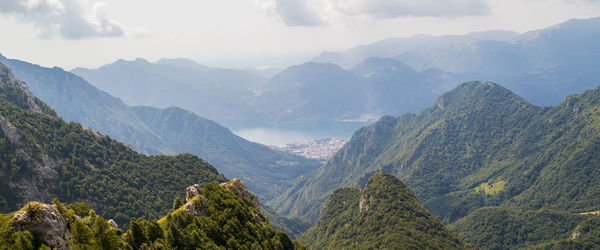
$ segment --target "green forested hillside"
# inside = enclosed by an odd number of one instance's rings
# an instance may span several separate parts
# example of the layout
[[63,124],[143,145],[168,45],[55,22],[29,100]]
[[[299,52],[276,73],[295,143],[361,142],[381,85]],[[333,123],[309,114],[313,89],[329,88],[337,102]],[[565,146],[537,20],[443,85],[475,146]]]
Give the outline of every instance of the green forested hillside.
[[533,249],[598,249],[600,245],[600,217],[596,216],[592,216],[582,222],[574,229],[569,237],[561,239],[556,239],[552,241],[536,245],[528,248]]
[[370,174],[382,170],[399,176],[415,193],[429,211],[446,223],[451,223],[484,206],[500,206],[525,210],[552,209],[574,212],[596,211],[600,201],[600,168],[600,159],[597,153],[600,146],[600,89],[589,90],[579,95],[571,95],[559,106],[545,108],[534,106],[499,85],[486,82],[470,82],[462,85],[437,99],[434,106],[416,115],[406,114],[399,117],[384,117],[372,126],[357,131],[351,140],[318,171],[269,204],[284,214],[298,216],[314,221],[321,212],[326,199],[334,189],[344,186],[362,186]]
[[364,190],[352,187],[337,189],[328,200],[325,210],[315,226],[302,235],[300,241],[315,249],[434,249],[447,248],[458,249],[467,247],[459,238],[448,230],[439,220],[434,217],[419,203],[414,194],[395,176],[385,173],[378,173],[369,178]]
[[458,234],[465,236],[465,240],[479,246],[491,249],[511,249],[528,247],[558,239],[569,238],[576,226],[588,217],[569,212],[556,210],[545,210],[525,211],[516,209],[499,207],[485,207],[477,210],[465,217],[450,225],[450,228]]
[[[266,217],[261,214],[256,204],[242,193],[247,192],[243,183],[235,179],[223,184],[210,183],[199,190],[199,194],[188,198],[187,202],[158,221],[132,221],[130,227],[125,238],[127,242],[135,248],[144,244],[159,247],[163,246],[174,249],[294,249],[303,247],[294,242],[284,233],[273,228]],[[162,233],[154,237],[150,231],[158,226],[162,229]],[[136,234],[136,228],[141,229],[142,234]]]
[[187,203],[177,205],[166,216],[159,220],[139,220],[134,218],[130,221],[128,231],[124,233],[118,226],[98,215],[84,203],[64,204],[54,200],[52,205],[31,202],[18,211],[7,214],[0,214],[0,249],[43,249],[48,246],[57,249],[271,249],[275,250],[292,249],[306,249],[293,241],[284,233],[273,229],[267,218],[262,215],[252,201],[242,194],[248,194],[242,182],[230,183],[209,183],[199,190],[199,194],[188,198]]
[[[82,128],[78,123],[66,123],[61,118],[39,112],[32,112],[20,108],[11,99],[0,95],[0,136],[0,211],[4,212],[13,211],[31,201],[49,202],[55,197],[67,202],[86,201],[101,215],[108,218],[113,218],[119,223],[127,222],[130,217],[156,218],[168,210],[177,191],[183,189],[188,183],[203,183],[226,180],[211,165],[195,156],[188,154],[173,156],[148,156],[138,153],[107,136]],[[28,98],[34,98],[29,91],[21,91]],[[5,68],[3,74],[11,74]],[[7,93],[6,88],[2,88],[2,93]],[[51,113],[50,108],[44,108]]]

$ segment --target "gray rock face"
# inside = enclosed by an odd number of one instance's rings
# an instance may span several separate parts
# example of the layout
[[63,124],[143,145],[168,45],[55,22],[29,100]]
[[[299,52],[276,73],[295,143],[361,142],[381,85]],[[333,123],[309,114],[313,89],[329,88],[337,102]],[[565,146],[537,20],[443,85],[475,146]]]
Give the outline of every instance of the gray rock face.
[[199,197],[195,199],[192,199],[186,203],[183,207],[183,210],[194,215],[195,216],[203,216],[207,214],[207,211],[205,207],[201,206],[203,197]]
[[186,188],[186,202],[190,201],[193,197],[200,194],[200,188],[201,188],[199,184],[195,184]]
[[112,219],[110,219],[109,218],[108,223],[112,228],[118,228],[118,224]]
[[31,202],[23,209],[15,213],[12,219],[12,223],[17,230],[26,230],[39,235],[47,242],[49,246],[55,249],[69,249],[70,247],[68,242],[70,238],[70,235],[68,230],[66,221],[55,207],[51,205]]

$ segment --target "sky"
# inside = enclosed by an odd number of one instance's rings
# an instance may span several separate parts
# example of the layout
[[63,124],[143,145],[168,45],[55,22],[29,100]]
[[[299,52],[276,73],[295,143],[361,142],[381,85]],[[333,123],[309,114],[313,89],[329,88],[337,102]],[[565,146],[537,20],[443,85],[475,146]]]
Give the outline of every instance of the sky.
[[120,59],[132,60],[139,57],[153,61],[163,58],[188,58],[209,66],[233,68],[250,68],[266,66],[283,67],[307,61],[323,51],[339,51],[391,37],[408,37],[416,34],[449,35],[496,29],[513,30],[521,33],[542,28],[574,18],[586,18],[600,16],[600,0],[97,0],[0,0],[0,53],[7,57],[23,60],[49,67],[58,66],[69,70],[75,67],[95,68]]

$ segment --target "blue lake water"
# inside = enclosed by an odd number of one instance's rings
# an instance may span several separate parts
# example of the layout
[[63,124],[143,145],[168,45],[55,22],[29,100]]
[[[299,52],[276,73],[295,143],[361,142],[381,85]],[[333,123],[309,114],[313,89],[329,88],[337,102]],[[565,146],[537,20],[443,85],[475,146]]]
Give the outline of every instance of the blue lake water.
[[373,122],[304,122],[300,123],[286,123],[245,125],[226,125],[233,133],[250,141],[273,146],[283,146],[289,143],[300,141],[326,138],[330,137],[344,139],[350,139],[355,131],[365,126],[369,126]]

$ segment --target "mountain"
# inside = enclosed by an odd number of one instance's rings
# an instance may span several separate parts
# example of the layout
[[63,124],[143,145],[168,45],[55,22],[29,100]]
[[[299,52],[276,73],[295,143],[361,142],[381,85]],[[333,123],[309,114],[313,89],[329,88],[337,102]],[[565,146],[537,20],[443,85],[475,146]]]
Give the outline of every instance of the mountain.
[[313,59],[313,61],[334,63],[352,66],[369,57],[376,56],[393,58],[418,70],[433,68],[468,76],[466,80],[483,80],[504,83],[506,87],[534,104],[547,106],[559,104],[566,95],[577,93],[597,86],[599,75],[597,69],[600,65],[600,50],[596,44],[600,37],[600,17],[585,19],[575,19],[539,30],[532,31],[519,35],[507,33],[498,37],[491,36],[487,38],[469,35],[461,36],[446,36],[436,37],[420,35],[409,38],[386,39],[372,44],[359,46],[350,50],[338,53],[325,53]]
[[367,101],[365,93],[367,85],[362,78],[333,64],[306,63],[287,68],[264,83],[255,91],[254,105],[260,119],[267,121],[321,120],[340,120],[358,117],[367,112],[365,105]]
[[80,77],[59,68],[46,68],[25,62],[0,57],[0,61],[5,63],[14,71],[16,75],[27,82],[33,93],[52,106],[64,120],[78,122],[84,126],[108,135],[131,146],[141,152],[151,154],[165,154],[192,153],[212,163],[221,173],[230,178],[237,177],[246,182],[250,188],[266,201],[284,192],[293,182],[299,176],[316,169],[320,164],[317,160],[311,160],[288,153],[275,150],[263,145],[248,141],[231,133],[228,129],[212,121],[180,108],[172,107],[161,109],[141,106],[133,107],[126,105],[119,99],[97,89]]
[[[162,58],[155,62],[157,64],[175,66],[173,67],[188,68],[194,68],[203,71],[208,71],[212,70],[211,68],[198,63],[190,59],[182,58]],[[76,70],[85,70],[81,68],[80,68]]]
[[369,101],[368,106],[372,113],[392,115],[399,115],[408,112],[420,112],[426,108],[434,101],[436,97],[457,86],[457,83],[469,80],[468,76],[450,73],[437,69],[429,69],[418,72],[407,65],[394,59],[387,58],[369,57],[354,67],[349,70],[363,77],[368,83],[369,88],[368,91]]
[[247,249],[251,248],[270,249],[305,249],[305,247],[291,240],[285,233],[273,229],[267,218],[260,214],[257,203],[253,202],[254,195],[247,190],[242,182],[236,179],[220,184],[210,183],[202,187],[195,185],[186,188],[186,202],[175,206],[166,216],[159,220],[144,220],[132,219],[129,224],[129,229],[124,233],[113,220],[106,220],[99,216],[84,203],[64,204],[55,199],[52,205],[35,202],[31,202],[18,211],[8,214],[0,214],[0,243],[4,248],[21,249],[44,249],[50,247],[54,249],[222,249]]
[[105,135],[83,128],[77,123],[67,123],[55,115],[53,110],[32,95],[23,82],[15,78],[7,67],[0,63],[0,84],[2,92],[0,103],[0,171],[0,211],[6,212],[15,210],[31,201],[48,202],[54,197],[70,202],[84,201],[105,217],[113,218],[120,223],[126,222],[132,217],[157,218],[159,214],[164,214],[170,208],[172,203],[163,197],[175,197],[176,191],[185,188],[182,183],[204,183],[226,180],[211,165],[195,156],[188,154],[172,156],[148,156],[138,153]]
[[396,115],[406,112],[417,112],[423,109],[440,94],[456,86],[456,83],[471,79],[459,74],[453,74],[436,69],[429,69],[418,73],[411,69],[399,70],[409,67],[395,60],[379,58],[369,58],[354,68],[346,70],[332,64],[310,62],[289,67],[266,80],[258,79],[250,73],[241,73],[234,70],[214,69],[198,64],[188,59],[162,59],[153,64],[141,59],[130,61],[121,60],[94,70],[75,68],[73,72],[83,77],[99,88],[121,98],[127,103],[141,104],[160,107],[178,106],[227,124],[310,122],[318,121],[373,120],[385,114]]
[[418,201],[415,195],[395,176],[385,173],[377,173],[370,177],[363,190],[354,187],[337,189],[329,199],[323,214],[319,219],[316,226],[310,229],[300,238],[301,242],[314,249],[438,249],[442,248],[463,249],[468,247],[456,236],[452,233],[437,219],[428,212]]
[[589,90],[581,94],[567,97],[563,103],[557,106],[544,108],[533,105],[506,89],[496,84],[487,82],[468,82],[437,98],[434,106],[418,114],[406,114],[399,117],[384,116],[377,123],[357,131],[349,142],[318,170],[305,177],[284,194],[268,203],[284,215],[297,216],[314,222],[323,210],[323,205],[333,190],[346,186],[362,186],[372,173],[383,171],[397,175],[410,188],[429,211],[445,223],[451,223],[484,206],[498,206],[524,210],[551,209],[572,212],[585,212],[597,210],[600,179],[596,167],[600,160],[595,153],[600,145],[598,126],[600,103],[600,89]]
[[264,79],[256,75],[239,70],[211,68],[199,64],[187,59],[161,59],[155,63],[151,63],[144,59],[139,58],[132,61],[119,60],[113,63],[94,69],[76,68],[71,71],[84,78],[98,88],[120,98],[128,105],[142,105],[163,108],[173,106],[178,106],[205,117],[222,122],[238,119],[240,115],[248,115],[244,112],[246,107],[240,97],[250,95],[250,90],[260,84]]
[[[349,68],[353,67],[369,57],[389,57],[397,55],[415,53],[434,53],[449,48],[479,41],[509,41],[519,36],[520,34],[512,31],[498,30],[492,30],[490,31],[476,32],[463,35],[454,35],[434,36],[421,34],[406,38],[388,38],[371,44],[361,45],[342,52],[324,52],[313,58],[312,61],[316,62],[337,64],[345,68]],[[418,69],[425,70],[423,66]]]
[[289,67],[264,83],[254,91],[252,106],[257,114],[256,119],[272,122],[278,122],[344,120],[370,120],[375,119],[385,114],[397,115],[407,112],[417,112],[422,110],[440,94],[456,86],[456,82],[468,79],[458,74],[453,74],[434,69],[418,72],[403,64],[393,59],[371,57],[350,70],[346,70],[336,65],[312,62]]

